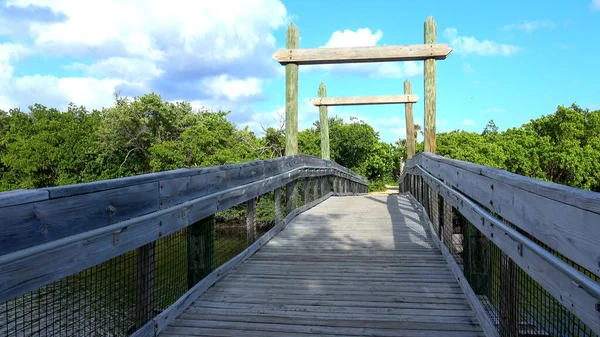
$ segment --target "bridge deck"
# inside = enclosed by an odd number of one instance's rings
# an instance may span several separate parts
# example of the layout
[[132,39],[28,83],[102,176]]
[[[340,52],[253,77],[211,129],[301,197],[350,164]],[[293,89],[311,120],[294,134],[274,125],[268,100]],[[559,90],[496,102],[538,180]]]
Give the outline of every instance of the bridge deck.
[[480,336],[484,335],[458,284],[441,254],[433,245],[428,228],[408,199],[398,195],[331,198],[297,217],[281,232],[255,254],[219,281],[198,299],[163,332],[162,336],[300,336],[310,334],[343,336]]

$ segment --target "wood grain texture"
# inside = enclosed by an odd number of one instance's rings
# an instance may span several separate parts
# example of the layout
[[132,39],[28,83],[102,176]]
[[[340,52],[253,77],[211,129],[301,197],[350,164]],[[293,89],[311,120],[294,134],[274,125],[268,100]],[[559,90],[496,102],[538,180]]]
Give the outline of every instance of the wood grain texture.
[[417,95],[409,94],[410,95],[405,94],[403,95],[390,95],[368,96],[348,96],[326,97],[315,98],[311,99],[311,104],[318,106],[336,106],[359,105],[376,105],[395,104],[416,103],[419,98]]
[[[600,249],[600,227],[595,224],[600,223],[600,212],[597,208],[600,193],[588,192],[565,186],[543,182],[504,171],[470,163],[427,154],[415,157],[426,171],[451,185],[549,246],[597,275],[600,275]],[[563,201],[572,195],[574,200]]]
[[454,207],[471,223],[491,241],[497,246],[524,271],[544,289],[595,332],[600,333],[600,318],[595,310],[597,304],[600,300],[600,285],[538,245],[526,238],[518,232],[492,216],[485,210],[467,198],[432,175],[415,167],[417,156],[407,163],[407,172],[412,170],[412,174],[421,174],[425,182],[437,193],[443,195],[445,200]]
[[[424,63],[424,94],[425,98],[424,107],[424,129],[425,139],[424,148],[425,152],[436,152],[436,59],[427,59]],[[429,16],[425,22],[424,27],[424,42],[427,44],[435,44],[437,40],[437,27],[433,17]]]
[[49,192],[45,189],[41,189],[31,190],[19,189],[21,190],[16,190],[0,193],[0,208],[5,207],[45,200],[49,199]]
[[[298,146],[297,142],[298,132],[298,75],[299,71],[297,63],[289,63],[285,65],[286,87],[285,110],[286,114],[285,127],[285,155],[288,156],[298,154]],[[292,22],[287,30],[286,41],[286,47],[290,49],[295,49],[299,47],[299,32],[297,27]]]
[[[327,160],[331,159],[330,158],[329,130],[328,108],[325,105],[319,106],[320,127],[321,151],[321,158]],[[322,81],[319,86],[318,93],[318,98],[323,98],[327,97],[326,86]]]
[[292,64],[304,65],[350,63],[381,62],[409,61],[413,60],[444,59],[451,53],[452,49],[448,44],[432,44],[387,46],[353,47],[339,48],[323,48],[301,49],[287,47],[287,49],[281,49],[274,53],[273,58],[282,65]]
[[136,216],[141,216],[159,210],[158,183],[147,183],[143,184],[102,191],[95,193],[78,195],[62,198],[45,200],[24,204],[0,208],[0,256],[12,252],[47,243],[77,234],[107,226]]
[[238,255],[228,261],[208,275],[201,281],[199,282],[168,308],[160,313],[159,315],[132,334],[131,337],[144,337],[155,336],[162,331],[179,315],[187,308],[201,295],[214,284],[236,266],[244,261],[254,254],[264,245],[287,226],[296,216],[312,208],[326,200],[333,195],[329,193],[322,197],[308,204],[306,204],[294,210],[285,217],[282,222],[278,223],[271,229]]
[[439,251],[435,248],[428,228],[405,197],[391,195],[387,196],[363,196],[332,198],[297,216],[289,225],[244,262],[238,265],[177,315],[164,330],[159,331],[161,336],[205,334],[214,335],[257,336],[310,334],[356,336],[485,336],[473,312]]
[[[153,195],[156,199],[155,211],[92,230],[69,236],[22,250],[17,250],[5,255],[0,255],[0,303],[100,263],[188,226],[213,214],[218,210],[225,209],[274,190],[296,180],[306,177],[336,175],[348,177],[362,184],[369,184],[365,179],[344,168],[338,169],[339,165],[313,157],[305,156],[306,162],[321,161],[324,166],[319,168],[307,168],[301,166],[280,174],[187,201],[170,207],[158,210],[158,183],[149,183],[156,186],[153,193],[145,193],[140,197],[136,192],[128,197],[140,202]],[[96,195],[100,198],[105,193],[119,191],[117,189],[88,194],[76,195],[70,198],[80,199]],[[67,198],[49,200],[44,202],[58,202]],[[57,212],[59,219],[64,220],[61,212]],[[129,190],[140,186],[130,186],[124,188]],[[12,207],[0,209],[0,214],[6,210]],[[125,204],[126,198],[119,194]],[[82,215],[73,212],[73,217]],[[111,202],[109,198],[101,203]]]
[[[462,269],[461,269],[445,244],[440,240],[439,235],[435,235],[435,227],[424,208],[408,193],[406,195],[409,200],[411,206],[416,208],[422,214],[429,226],[430,231],[433,233],[432,238],[435,245],[441,252],[448,265],[456,278],[471,307],[474,311],[483,330],[488,337],[498,337],[499,334],[493,322],[487,313],[480,300],[477,296],[464,276]],[[450,212],[444,214],[450,215],[450,220],[444,219],[443,222],[452,224],[451,219],[452,214],[450,205]],[[444,208],[449,203],[443,202],[442,202]],[[442,219],[444,216],[440,216]]]
[[[415,154],[415,145],[416,147],[415,141],[413,111],[413,103],[405,104],[405,119],[406,131],[407,153],[407,158],[412,158]],[[404,95],[412,95],[412,86],[408,78],[404,83]]]

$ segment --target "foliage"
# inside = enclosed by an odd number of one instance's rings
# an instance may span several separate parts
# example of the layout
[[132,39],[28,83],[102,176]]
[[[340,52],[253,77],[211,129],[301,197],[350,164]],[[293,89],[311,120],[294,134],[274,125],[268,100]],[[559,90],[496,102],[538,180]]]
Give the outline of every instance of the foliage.
[[555,113],[534,119],[518,128],[511,128],[501,133],[491,120],[481,134],[463,131],[455,131],[438,134],[437,141],[438,154],[453,158],[504,169],[522,175],[588,190],[600,191],[600,110],[590,111],[574,104],[569,107],[558,106]]
[[[127,99],[116,94],[114,107],[90,111],[81,106],[69,105],[65,112],[34,103],[27,112],[14,109],[0,112],[0,191],[22,188],[38,188],[85,182],[182,168],[233,163],[278,157],[284,154],[284,134],[282,124],[277,128],[264,128],[265,134],[259,139],[247,128],[239,128],[228,120],[228,111],[196,111],[186,102],[173,103],[165,101],[157,94],[149,94],[131,99]],[[589,190],[600,191],[600,110],[590,111],[574,104],[569,107],[559,106],[555,113],[543,116],[523,125],[500,132],[492,119],[481,133],[468,132],[459,130],[437,134],[437,154],[503,169],[523,175]],[[354,118],[347,122],[337,116],[329,119],[331,156],[334,161],[355,171],[372,181],[372,189],[382,189],[385,182],[395,182],[400,174],[401,163],[407,159],[406,139],[400,139],[393,144],[382,142],[377,132],[365,122]],[[320,156],[320,124],[317,120],[312,127],[298,134],[299,153]],[[272,218],[272,211],[267,205],[268,198],[262,198],[258,206],[259,217]],[[416,142],[416,152],[423,151],[423,142]],[[422,134],[420,126],[415,124],[415,135]],[[238,216],[233,209],[227,216]]]

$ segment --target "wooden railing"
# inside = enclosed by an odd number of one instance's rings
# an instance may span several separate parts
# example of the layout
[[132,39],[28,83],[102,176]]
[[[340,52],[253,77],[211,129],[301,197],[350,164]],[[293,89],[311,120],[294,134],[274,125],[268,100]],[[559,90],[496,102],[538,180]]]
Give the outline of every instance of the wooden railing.
[[517,336],[592,336],[600,332],[600,194],[516,175],[502,170],[446,158],[429,153],[421,153],[408,160],[400,179],[401,191],[410,193],[422,206],[429,219],[439,244],[476,311],[488,335]]
[[[368,180],[333,162],[306,155],[296,155],[269,160],[219,166],[177,170],[75,185],[0,193],[0,304],[13,322],[4,322],[7,336],[18,335],[19,320],[29,319],[17,312],[31,310],[17,307],[23,302],[15,301],[41,288],[135,250],[137,262],[133,273],[137,276],[137,309],[135,329],[138,335],[151,335],[160,330],[200,293],[214,282],[226,271],[251,254],[280,230],[296,215],[333,195],[359,194],[368,192]],[[183,253],[183,259],[187,259],[188,272],[194,274],[194,264],[203,266],[204,270],[194,279],[187,292],[159,314],[147,302],[152,300],[156,242],[185,229],[189,235],[196,235],[185,247],[200,246],[200,252]],[[242,252],[215,270],[201,260],[211,258],[205,250],[214,246],[214,223],[205,234],[195,234],[198,223],[207,222],[214,214],[242,203],[246,203],[246,230],[249,245]],[[256,199],[274,192],[275,226],[261,237],[256,234]],[[303,206],[296,208],[298,195],[294,191],[303,183]],[[40,322],[33,322],[31,330],[44,330]],[[123,331],[109,331],[113,335],[123,335]],[[54,306],[61,303],[45,303]],[[282,210],[282,201],[287,209]],[[78,333],[99,333],[90,331]]]

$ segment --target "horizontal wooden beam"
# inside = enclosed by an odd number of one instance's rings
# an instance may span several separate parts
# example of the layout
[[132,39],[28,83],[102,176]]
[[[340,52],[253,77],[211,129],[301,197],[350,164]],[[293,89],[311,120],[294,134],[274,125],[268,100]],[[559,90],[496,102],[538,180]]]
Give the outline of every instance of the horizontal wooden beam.
[[339,48],[286,49],[280,49],[272,56],[276,61],[283,65],[290,63],[301,65],[352,63],[383,62],[404,61],[434,59],[443,60],[451,53],[452,49],[448,44],[419,44],[417,45],[387,46],[353,47]]
[[328,97],[324,97],[311,99],[311,103],[316,106],[333,106],[356,105],[370,105],[395,104],[416,103],[419,98],[417,95],[410,94],[408,95],[391,95],[369,96],[350,96]]

